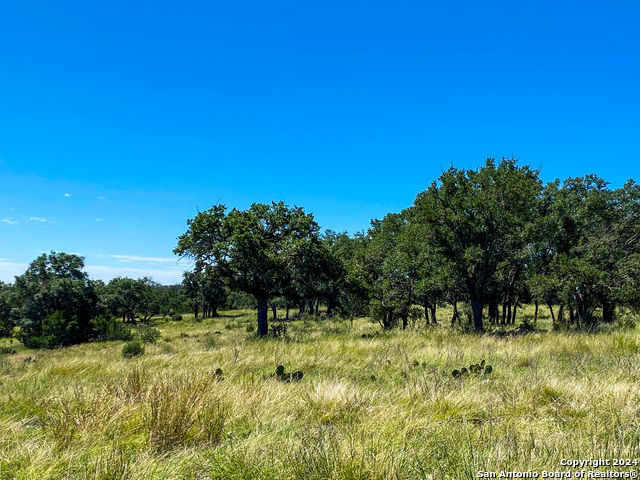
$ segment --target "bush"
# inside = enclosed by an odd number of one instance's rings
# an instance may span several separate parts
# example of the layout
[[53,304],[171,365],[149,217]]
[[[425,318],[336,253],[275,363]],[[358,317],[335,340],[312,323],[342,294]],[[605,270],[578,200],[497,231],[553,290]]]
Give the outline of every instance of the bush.
[[139,325],[138,330],[140,339],[143,343],[150,344],[156,343],[161,336],[160,331],[154,328],[147,325]]
[[67,346],[85,341],[86,337],[76,315],[69,318],[62,311],[57,311],[43,319],[41,326],[39,335],[33,333],[38,330],[34,323],[25,318],[23,320],[27,328],[21,328],[18,338],[23,344],[29,348],[53,348]]
[[0,317],[0,337],[7,337],[11,336],[13,332],[14,326],[13,322],[8,318],[4,318],[4,319]]
[[128,341],[133,339],[133,338],[130,328],[120,321],[109,315],[100,315],[92,320],[91,323],[94,333],[94,338],[98,341]]
[[127,358],[131,358],[145,354],[145,348],[142,342],[138,340],[133,340],[124,344],[122,351],[123,357]]

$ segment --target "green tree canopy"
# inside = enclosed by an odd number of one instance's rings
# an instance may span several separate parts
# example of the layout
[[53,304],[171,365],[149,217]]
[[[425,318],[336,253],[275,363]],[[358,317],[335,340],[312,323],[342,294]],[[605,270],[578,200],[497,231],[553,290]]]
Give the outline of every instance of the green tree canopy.
[[462,170],[452,167],[441,175],[427,190],[419,194],[415,200],[416,220],[424,223],[429,227],[436,250],[450,262],[453,275],[464,283],[471,302],[475,331],[484,331],[482,313],[484,304],[490,296],[492,284],[496,282],[499,269],[509,265],[522,256],[522,252],[530,242],[531,223],[542,188],[537,171],[527,166],[518,166],[516,159],[503,159],[496,165],[494,159],[487,159],[486,165],[477,170]]
[[[544,265],[532,279],[532,289],[551,306],[553,302],[559,304],[558,316],[554,316],[555,325],[566,324],[578,328],[593,328],[601,319],[607,322],[613,321],[617,304],[637,305],[640,270],[640,249],[638,241],[640,234],[638,218],[640,211],[640,187],[633,182],[628,182],[623,188],[612,190],[604,180],[594,175],[588,175],[583,177],[570,178],[561,183],[557,180],[547,185],[543,194],[544,213],[543,220],[546,226],[542,240],[542,249],[545,259]],[[595,308],[602,308],[602,316],[596,315]],[[564,313],[568,311],[569,320],[565,322]]]
[[133,323],[137,319],[147,323],[153,316],[163,313],[164,303],[164,297],[158,289],[158,284],[147,277],[144,277],[136,280],[124,277],[116,277],[110,281],[104,289],[102,301],[106,308],[115,315],[122,316],[123,320]]
[[318,272],[313,256],[304,253],[313,250],[320,243],[319,228],[312,216],[299,207],[290,208],[282,202],[269,204],[254,203],[248,210],[234,209],[227,213],[225,205],[216,205],[207,211],[198,213],[195,218],[188,220],[188,231],[180,237],[174,253],[194,260],[196,272],[209,267],[225,281],[231,289],[248,293],[256,298],[258,305],[258,336],[265,336],[268,332],[267,307],[269,298],[278,295],[284,295],[295,279],[302,275],[313,275]]
[[198,317],[198,312],[202,309],[203,318],[218,316],[218,308],[222,306],[226,302],[228,294],[227,290],[221,278],[210,267],[204,270],[193,272],[184,272],[182,285],[184,294],[196,318]]
[[84,271],[84,262],[81,256],[52,252],[48,255],[44,253],[31,263],[24,274],[16,278],[13,290],[15,305],[18,310],[21,340],[28,346],[51,346],[67,345],[86,341],[92,334],[90,321],[97,312],[98,300],[93,283]]

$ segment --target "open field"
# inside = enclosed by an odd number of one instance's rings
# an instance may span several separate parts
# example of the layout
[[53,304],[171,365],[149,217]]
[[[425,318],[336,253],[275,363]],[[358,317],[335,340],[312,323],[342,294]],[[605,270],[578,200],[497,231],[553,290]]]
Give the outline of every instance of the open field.
[[[253,311],[227,311],[219,318],[194,323],[191,319],[156,324],[163,337],[155,344],[146,346],[146,354],[129,360],[122,357],[123,342],[95,343],[48,351],[19,350],[17,354],[0,356],[0,478],[5,479],[417,479],[476,478],[477,472],[565,470],[560,459],[640,459],[640,335],[636,329],[590,334],[544,332],[518,336],[472,335],[449,329],[448,320],[438,327],[386,332],[365,319],[349,321],[296,321],[288,325],[288,338],[256,340],[246,326],[256,323]],[[492,373],[452,378],[451,371],[484,360],[493,367]],[[280,363],[289,373],[299,369],[305,374],[301,381],[283,382],[271,374]],[[549,326],[546,316],[539,324]]]

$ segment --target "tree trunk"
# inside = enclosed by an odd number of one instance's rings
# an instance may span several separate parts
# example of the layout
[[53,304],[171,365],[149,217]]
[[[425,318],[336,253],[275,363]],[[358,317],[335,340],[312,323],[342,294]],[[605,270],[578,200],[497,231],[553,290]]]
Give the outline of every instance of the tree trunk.
[[273,302],[271,305],[272,313],[272,317],[274,321],[277,319],[277,308],[275,304]]
[[215,318],[218,317],[217,306],[213,306],[209,309],[211,310],[210,313],[211,317]]
[[551,302],[550,302],[547,304],[550,311],[551,316],[553,325],[555,326],[557,322],[555,317]]
[[615,317],[614,313],[615,309],[615,305],[607,299],[604,299],[602,303],[603,315],[603,321],[609,323],[613,322]]
[[512,320],[512,324],[515,324],[516,320],[517,303],[517,299],[513,306]]
[[286,320],[289,320],[289,313],[290,307],[289,309],[289,305],[287,302],[286,306],[286,310],[285,317]]
[[539,307],[539,303],[537,299],[535,301],[534,319],[534,325],[538,326],[537,325],[538,313]]
[[393,311],[391,310],[387,310],[385,317],[384,324],[384,329],[387,330],[393,328],[395,322],[394,317]]
[[257,334],[259,337],[263,337],[267,336],[268,332],[268,296],[263,293],[259,294],[256,294],[255,297],[257,301],[258,307],[257,322],[258,320],[258,329]]
[[459,315],[457,307],[457,301],[455,298],[452,304],[453,308],[453,312],[451,322],[451,327],[453,327],[455,323],[456,320],[459,320]]
[[559,306],[558,314],[557,316],[558,324],[561,325],[564,323],[564,305],[561,303]]
[[474,330],[478,333],[484,333],[483,320],[483,302],[480,298],[476,297],[471,297],[471,306],[473,314]]
[[436,309],[437,307],[435,303],[431,305],[431,318],[433,325],[438,325],[436,314]]

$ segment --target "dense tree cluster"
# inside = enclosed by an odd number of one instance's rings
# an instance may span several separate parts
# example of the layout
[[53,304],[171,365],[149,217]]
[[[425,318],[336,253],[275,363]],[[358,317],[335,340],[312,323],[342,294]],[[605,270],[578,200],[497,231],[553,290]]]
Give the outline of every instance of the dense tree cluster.
[[[555,326],[588,329],[602,322],[613,322],[618,307],[638,308],[640,274],[637,215],[640,207],[640,188],[630,180],[623,188],[612,190],[605,181],[592,175],[543,185],[538,170],[518,165],[517,160],[504,158],[498,162],[490,158],[481,169],[449,169],[417,196],[413,206],[399,213],[391,213],[380,220],[373,220],[369,231],[350,236],[329,231],[321,236],[312,217],[299,208],[289,209],[283,203],[268,205],[255,204],[246,211],[233,210],[228,214],[221,204],[189,221],[189,230],[180,238],[175,253],[195,259],[196,268],[214,270],[230,288],[253,294],[258,302],[259,335],[267,334],[267,302],[293,305],[316,312],[321,301],[329,313],[338,312],[344,315],[368,314],[386,329],[413,324],[421,317],[428,324],[436,324],[438,305],[453,304],[453,322],[470,323],[476,331],[483,332],[487,323],[502,325],[515,324],[518,308],[524,302],[532,302],[550,307]],[[470,307],[466,316],[458,310],[459,301]]]
[[640,309],[640,187],[632,181],[617,189],[611,189],[605,181],[593,175],[542,184],[538,171],[505,158],[497,162],[491,158],[479,169],[450,168],[415,198],[413,206],[371,222],[369,230],[352,236],[327,230],[323,235],[312,215],[283,203],[254,204],[246,210],[231,209],[219,204],[189,220],[187,232],[179,237],[175,253],[194,261],[194,270],[184,273],[182,285],[162,286],[149,279],[114,278],[107,284],[87,278],[82,257],[56,252],[40,255],[12,285],[0,284],[0,336],[10,335],[17,326],[21,340],[28,346],[57,346],[110,337],[105,332],[118,332],[113,323],[145,323],[157,315],[178,319],[183,312],[192,312],[195,318],[215,317],[222,306],[258,306],[258,336],[268,334],[268,310],[284,309],[287,320],[292,307],[301,314],[322,315],[368,315],[385,329],[415,325],[420,318],[427,325],[438,324],[438,306],[453,305],[452,323],[481,332],[489,325],[514,325],[519,307],[526,302],[535,304],[534,323],[540,306],[550,309],[555,328],[591,329],[600,324],[613,322],[621,309]]
[[413,305],[424,304],[427,321],[436,322],[436,305],[446,303],[454,304],[454,321],[458,320],[457,301],[469,302],[474,330],[483,332],[486,322],[503,325],[515,323],[517,309],[524,301],[547,305],[551,311],[556,327],[589,329],[601,322],[612,322],[620,307],[637,308],[640,294],[639,232],[640,187],[630,180],[623,188],[611,190],[605,181],[593,175],[553,182],[543,187],[536,171],[527,166],[519,166],[514,159],[488,160],[482,168],[475,170],[448,169],[426,190],[418,194],[413,206],[398,214],[390,214],[380,221],[374,221],[366,235],[357,240],[363,251],[361,257],[373,314],[378,316],[383,326],[388,329],[401,321],[405,327]]
[[214,315],[217,308],[225,303],[226,295],[213,288],[211,282],[202,284],[196,299],[192,298],[186,278],[191,274],[185,272],[185,285],[162,286],[148,278],[134,279],[117,277],[106,284],[101,281],[90,280],[86,274],[82,257],[64,253],[51,252],[40,256],[30,264],[26,272],[16,278],[13,285],[0,284],[0,336],[9,336],[16,330],[18,338],[28,347],[57,347],[95,340],[127,339],[130,335],[123,325],[148,324],[152,317],[160,316],[178,318],[180,313],[193,309],[196,302],[202,302],[204,312]]

